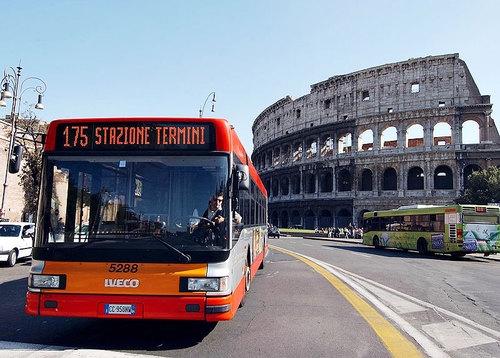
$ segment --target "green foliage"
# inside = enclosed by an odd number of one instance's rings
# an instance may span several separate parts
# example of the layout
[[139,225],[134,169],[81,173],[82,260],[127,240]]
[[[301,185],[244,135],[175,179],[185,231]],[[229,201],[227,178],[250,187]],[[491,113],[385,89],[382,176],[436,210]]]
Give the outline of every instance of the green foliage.
[[473,172],[468,178],[468,189],[466,189],[465,194],[459,199],[459,203],[466,204],[480,204],[482,205],[494,202],[500,203],[500,169],[497,167],[490,167],[484,170]]
[[36,216],[38,201],[38,194],[40,185],[40,181],[42,160],[41,151],[32,150],[28,150],[23,157],[23,165],[21,177],[21,181],[24,191],[24,213],[29,215],[30,213]]

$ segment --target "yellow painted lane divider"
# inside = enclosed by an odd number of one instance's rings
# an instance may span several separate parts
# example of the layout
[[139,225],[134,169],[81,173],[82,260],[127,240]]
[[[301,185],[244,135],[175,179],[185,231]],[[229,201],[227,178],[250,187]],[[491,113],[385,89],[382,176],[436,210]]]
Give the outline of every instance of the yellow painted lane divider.
[[270,245],[270,248],[297,258],[310,266],[327,279],[348,301],[361,315],[370,325],[383,342],[394,357],[402,357],[406,358],[417,357],[423,357],[419,350],[392,325],[386,319],[355,293],[344,283],[339,279],[322,267],[311,261],[301,256]]

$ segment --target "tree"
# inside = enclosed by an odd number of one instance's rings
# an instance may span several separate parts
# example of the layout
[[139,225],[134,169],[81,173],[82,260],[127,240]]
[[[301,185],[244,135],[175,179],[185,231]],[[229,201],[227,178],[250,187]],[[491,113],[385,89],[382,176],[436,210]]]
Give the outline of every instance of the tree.
[[482,205],[494,202],[500,203],[500,169],[497,167],[491,167],[480,171],[476,171],[469,175],[468,180],[469,186],[466,190],[464,195],[459,200],[459,202],[465,204],[478,204]]
[[31,109],[22,115],[26,118],[19,118],[17,122],[17,130],[16,141],[21,143],[25,148],[23,159],[23,164],[21,178],[21,182],[24,192],[24,201],[23,218],[31,215],[36,216],[38,204],[38,196],[40,185],[42,161],[42,139],[47,129],[47,125],[39,121]]

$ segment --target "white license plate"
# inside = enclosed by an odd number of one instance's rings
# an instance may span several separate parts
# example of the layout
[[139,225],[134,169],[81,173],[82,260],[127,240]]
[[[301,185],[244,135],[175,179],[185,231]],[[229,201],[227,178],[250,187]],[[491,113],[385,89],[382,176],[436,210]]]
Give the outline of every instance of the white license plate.
[[136,311],[136,308],[135,304],[105,304],[105,314],[116,315],[135,315]]

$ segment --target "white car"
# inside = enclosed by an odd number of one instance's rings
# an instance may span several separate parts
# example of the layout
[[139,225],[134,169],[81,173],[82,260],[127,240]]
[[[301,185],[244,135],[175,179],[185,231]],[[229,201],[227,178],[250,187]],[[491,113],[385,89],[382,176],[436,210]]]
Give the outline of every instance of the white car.
[[0,222],[0,262],[6,262],[10,267],[14,266],[18,258],[27,257],[31,255],[32,251],[35,228],[35,223],[19,222]]

